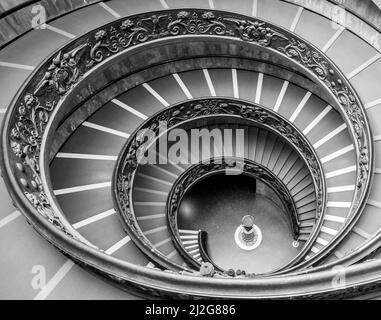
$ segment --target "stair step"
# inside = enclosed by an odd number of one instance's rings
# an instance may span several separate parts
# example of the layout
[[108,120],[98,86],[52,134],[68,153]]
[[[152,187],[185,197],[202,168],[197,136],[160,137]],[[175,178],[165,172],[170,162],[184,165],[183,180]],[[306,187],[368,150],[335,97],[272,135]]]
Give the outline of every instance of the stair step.
[[308,235],[306,234],[300,234],[298,240],[299,241],[307,241],[309,238],[309,233]]
[[312,230],[312,227],[303,227],[299,229],[299,233],[302,234],[310,234]]
[[301,228],[308,227],[312,227],[316,224],[315,223],[314,219],[309,219],[311,220],[306,220],[301,222],[300,225]]

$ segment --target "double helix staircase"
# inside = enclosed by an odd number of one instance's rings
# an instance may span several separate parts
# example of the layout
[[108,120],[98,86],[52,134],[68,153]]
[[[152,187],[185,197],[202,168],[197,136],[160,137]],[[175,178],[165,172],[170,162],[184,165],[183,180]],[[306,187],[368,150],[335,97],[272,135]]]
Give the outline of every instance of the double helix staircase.
[[[242,297],[246,298],[333,297],[360,296],[371,290],[370,298],[377,298],[381,264],[379,245],[381,223],[380,172],[381,149],[379,75],[381,71],[381,46],[376,38],[381,31],[371,16],[364,16],[365,8],[374,8],[375,16],[380,15],[372,3],[359,2],[356,10],[348,4],[339,19],[330,13],[338,11],[333,1],[318,0],[302,6],[300,1],[239,0],[237,4],[222,0],[178,1],[166,0],[132,1],[113,0],[88,4],[78,8],[67,8],[60,14],[51,15],[45,29],[15,30],[16,35],[2,41],[0,53],[0,118],[3,122],[2,145],[2,174],[6,183],[0,185],[0,238],[2,258],[0,298],[41,299],[128,299],[144,296],[175,297],[180,291],[182,297]],[[294,204],[295,236],[298,246],[295,257],[275,270],[253,277],[232,277],[223,270],[217,275],[227,283],[215,284],[215,277],[201,277],[197,271],[202,262],[213,262],[213,252],[201,235],[202,230],[178,227],[178,243],[168,221],[168,200],[176,183],[196,165],[211,158],[223,156],[229,158],[243,158],[268,170],[284,185]],[[160,115],[187,105],[212,100],[259,107],[282,120],[301,137],[294,140],[286,139],[286,135],[243,117],[232,122],[225,113],[215,121],[204,120],[198,127],[213,130],[244,130],[244,145],[216,145],[197,159],[187,147],[190,158],[177,164],[158,151],[155,158],[169,160],[164,164],[137,164],[131,184],[129,208],[133,208],[132,221],[118,207],[116,176],[129,145],[135,140],[138,130]],[[40,102],[57,101],[55,105],[45,105],[33,120],[38,136],[38,167],[32,165],[43,183],[28,183],[29,167],[19,169],[19,163],[31,165],[29,149],[16,150],[10,142],[20,140],[13,132],[16,116],[25,114],[21,107],[33,108],[35,101],[28,102],[28,94],[38,98]],[[263,25],[255,24],[236,41],[237,34],[225,33],[220,41],[223,28],[237,26],[246,19],[265,21],[273,38],[260,38],[256,32]],[[46,220],[36,206],[30,205],[25,194],[36,194],[46,189],[48,203],[57,220]],[[78,70],[70,75],[72,83],[56,74],[59,81],[51,88],[52,75],[58,67],[54,60],[67,59]],[[199,23],[209,23],[215,33],[176,33],[190,21],[190,17]],[[331,287],[337,266],[346,267],[346,283],[340,288]],[[297,41],[283,51],[272,51],[267,41],[281,45],[285,38]],[[107,46],[120,36],[116,31],[119,26],[132,44],[121,42],[110,50]],[[301,138],[312,151],[313,161],[297,148]],[[318,178],[311,169],[317,162],[322,184],[317,186]],[[306,60],[300,59],[311,48],[317,52]],[[19,130],[19,135],[34,137],[34,132]],[[354,112],[344,103],[358,101]],[[240,281],[249,281],[253,287],[240,288]],[[83,270],[81,266],[104,278],[106,282]],[[44,285],[36,286],[36,277],[44,277]],[[178,285],[173,291],[165,285],[173,281]],[[170,24],[177,21],[179,29],[170,29]],[[8,16],[22,14],[19,10],[11,11]],[[38,232],[28,226],[21,212]],[[328,73],[322,81],[320,70]],[[48,242],[57,247],[64,255],[55,250]],[[12,24],[1,17],[1,23]]]

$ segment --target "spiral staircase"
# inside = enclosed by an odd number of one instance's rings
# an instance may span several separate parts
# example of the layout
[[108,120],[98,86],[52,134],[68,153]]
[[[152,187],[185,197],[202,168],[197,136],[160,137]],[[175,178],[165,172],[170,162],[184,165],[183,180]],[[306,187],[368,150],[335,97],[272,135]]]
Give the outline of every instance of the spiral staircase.
[[[345,298],[376,299],[381,296],[381,161],[381,98],[379,77],[381,73],[381,13],[375,1],[229,0],[112,0],[108,1],[0,1],[0,118],[2,122],[0,204],[0,299],[82,299],[193,298],[318,299]],[[164,134],[173,136],[178,128],[190,136],[193,129],[232,133],[232,138],[194,152],[190,144],[180,146],[186,156],[173,158],[168,155],[176,140],[157,148]],[[243,252],[234,243],[234,231],[250,209],[263,235],[261,244],[254,251]],[[136,153],[139,148],[152,155],[154,163],[142,163]],[[37,26],[30,24],[43,9],[48,21]],[[153,134],[148,146],[141,134],[148,131]]]

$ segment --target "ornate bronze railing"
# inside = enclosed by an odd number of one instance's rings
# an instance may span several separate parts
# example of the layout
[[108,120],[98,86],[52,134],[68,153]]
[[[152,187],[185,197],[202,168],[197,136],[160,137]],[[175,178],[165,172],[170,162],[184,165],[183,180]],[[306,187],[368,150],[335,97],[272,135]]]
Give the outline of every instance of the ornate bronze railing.
[[[348,127],[354,142],[357,159],[357,186],[347,225],[342,228],[329,246],[322,249],[319,254],[311,259],[311,263],[316,263],[330,253],[358,218],[366,202],[373,172],[373,146],[368,122],[364,108],[350,83],[341,72],[326,56],[313,46],[289,31],[258,19],[221,11],[189,9],[185,10],[172,10],[142,14],[118,20],[72,41],[48,58],[34,71],[18,93],[5,115],[1,141],[2,173],[8,189],[15,203],[28,220],[45,238],[78,263],[84,264],[90,269],[112,278],[123,285],[126,281],[140,290],[147,291],[151,287],[164,293],[175,289],[165,289],[167,276],[151,270],[147,270],[108,256],[91,247],[65,219],[50,189],[50,182],[45,179],[47,170],[49,145],[45,143],[54,129],[52,123],[68,111],[60,108],[87,76],[96,72],[96,69],[131,49],[162,40],[167,40],[201,36],[213,39],[231,39],[250,43],[254,49],[262,50],[285,59],[321,86],[332,98],[334,108],[340,113]],[[177,293],[197,295],[184,277],[184,282],[173,275],[172,279],[178,281]],[[315,294],[331,290],[324,275],[321,275],[322,286]],[[200,296],[210,296],[211,291],[199,283],[198,290]],[[223,289],[220,293],[213,290],[213,296],[225,296],[227,282],[215,288]],[[348,281],[349,284],[361,283],[356,276],[356,271],[366,267],[352,268],[353,281]],[[370,272],[367,281],[375,281],[373,285],[377,285],[377,277]],[[81,93],[84,99],[93,93],[84,89]],[[253,280],[252,285],[246,287],[254,288],[259,284]],[[298,278],[308,283],[308,278]],[[373,262],[372,267],[377,268],[378,264]],[[287,296],[286,291],[279,295]],[[139,275],[139,280],[133,277]]]
[[[145,154],[151,145],[155,145],[155,139],[166,132],[187,123],[219,117],[246,120],[256,126],[260,126],[282,137],[298,153],[308,169],[314,183],[316,203],[316,223],[313,229],[318,230],[322,222],[326,199],[325,181],[321,164],[313,148],[301,132],[291,123],[275,112],[261,106],[238,100],[223,98],[210,98],[206,99],[195,99],[164,109],[144,122],[129,138],[121,152],[116,165],[113,178],[114,194],[114,200],[116,208],[123,218],[125,228],[137,245],[152,259],[163,266],[177,270],[181,270],[181,266],[174,264],[154,247],[144,235],[139,226],[134,210],[132,198],[132,193],[135,176],[139,165],[139,155]],[[287,210],[290,210],[291,227],[296,238],[299,228],[296,210],[293,205],[293,200],[289,199],[286,191],[282,195],[289,200],[285,202]],[[178,237],[175,207],[171,207],[168,212],[169,224],[175,237]],[[244,163],[244,171],[255,175],[254,165],[250,162]],[[145,136],[140,133],[148,131],[156,137],[147,143]],[[272,174],[267,172],[269,179],[265,180],[268,184],[272,180],[274,184],[278,179],[271,179]],[[298,255],[301,256],[309,249],[306,245]],[[257,165],[257,169],[265,170]],[[176,193],[170,196],[176,198]],[[199,265],[195,260],[194,265]],[[312,237],[317,234],[311,233]],[[286,189],[282,187],[279,191]],[[222,163],[227,165],[227,161]]]
[[207,238],[208,236],[206,232],[201,230],[199,230],[198,237],[199,247],[201,259],[205,262],[208,262],[212,264],[216,271],[221,272],[225,271],[224,270],[216,264],[212,260],[210,257],[206,248],[207,248]]
[[299,224],[296,207],[293,198],[285,184],[270,170],[264,166],[247,159],[223,157],[224,158],[216,158],[208,159],[192,166],[182,173],[174,183],[169,194],[167,201],[167,217],[170,230],[172,234],[172,238],[179,252],[184,258],[186,262],[198,269],[201,263],[196,259],[185,249],[180,237],[177,217],[182,199],[186,192],[201,180],[214,174],[226,173],[230,170],[239,170],[240,174],[250,176],[263,182],[270,187],[280,198],[285,210],[295,241],[298,237],[299,233]]

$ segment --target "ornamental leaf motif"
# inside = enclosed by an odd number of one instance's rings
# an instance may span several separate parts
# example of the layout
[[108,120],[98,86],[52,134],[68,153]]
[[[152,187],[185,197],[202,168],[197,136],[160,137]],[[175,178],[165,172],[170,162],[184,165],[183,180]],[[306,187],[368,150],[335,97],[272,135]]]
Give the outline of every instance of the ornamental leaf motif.
[[64,54],[61,50],[52,61],[51,65],[47,69],[43,77],[36,87],[33,94],[39,96],[43,94],[47,91],[56,90],[60,95],[64,94],[71,89],[74,84],[77,83],[81,75],[79,65],[79,60],[84,51],[85,48],[87,48],[88,44],[82,44]]
[[[139,134],[142,130],[150,129],[157,136],[158,136],[162,123],[166,123],[167,130],[180,123],[201,117],[216,115],[232,115],[237,116],[254,121],[270,128],[285,138],[299,150],[308,166],[314,182],[317,200],[316,219],[320,217],[324,209],[325,201],[323,189],[324,185],[323,181],[322,170],[318,160],[308,143],[302,135],[286,121],[274,113],[260,106],[243,103],[228,99],[210,98],[212,99],[201,99],[184,103],[181,105],[164,110],[154,116],[144,123],[135,134],[131,136],[120,162],[120,167],[116,169],[119,172],[117,185],[116,198],[120,205],[120,213],[130,231],[138,238],[140,243],[144,245],[148,253],[154,252],[158,252],[140,230],[139,225],[135,216],[133,202],[129,199],[135,174],[139,165],[139,159],[138,154],[142,154],[146,152],[149,145],[144,142],[143,136]],[[179,201],[187,185],[193,181],[197,175],[220,169],[220,164],[214,163],[209,163],[199,167],[197,173],[189,175],[184,179],[182,187],[177,187],[175,196],[170,202],[171,206],[168,217],[169,224],[176,225],[176,215],[174,214],[178,207]],[[231,166],[235,167],[235,162],[230,163],[225,161],[225,167]],[[278,190],[282,190],[281,185],[273,185]],[[291,202],[289,202],[285,207],[290,208]],[[288,193],[284,192],[280,194],[284,196]]]
[[243,40],[251,42],[255,42],[262,46],[266,47],[270,45],[274,39],[288,40],[286,36],[270,28],[266,23],[257,21],[252,21],[244,19],[224,18],[225,21],[233,22],[239,35]]
[[206,34],[229,35],[233,35],[232,31],[228,30],[221,17],[217,17],[215,13],[210,11],[203,12],[201,15],[196,12],[180,11],[177,15],[176,19],[170,22],[167,27],[169,33],[173,36],[183,34]]
[[298,227],[295,219],[297,210],[291,195],[287,188],[280,179],[273,174],[267,169],[256,163],[251,161],[241,159],[229,158],[222,158],[220,159],[211,159],[208,161],[202,162],[191,167],[180,176],[175,182],[173,186],[168,199],[167,216],[168,223],[173,236],[177,243],[181,251],[181,255],[188,261],[192,261],[192,265],[200,265],[200,262],[195,259],[183,246],[180,236],[177,223],[178,208],[185,193],[192,185],[207,175],[213,172],[225,170],[239,166],[242,170],[243,173],[251,175],[257,179],[259,179],[270,185],[279,194],[286,209],[293,222],[295,240],[298,235]]
[[49,114],[53,109],[55,104],[42,106],[38,98],[31,94],[27,94],[16,113],[16,121],[10,133],[10,144],[13,152],[17,159],[16,168],[20,176],[19,180],[26,190],[24,192],[25,196],[41,215],[45,217],[48,221],[70,236],[70,234],[52,210],[43,188],[40,171],[39,160],[41,141],[44,130],[49,118]]
[[[180,35],[207,35],[231,37],[274,49],[305,67],[316,75],[333,94],[357,138],[357,187],[356,195],[357,203],[366,195],[365,188],[369,187],[372,158],[371,152],[372,142],[364,110],[358,98],[347,80],[338,74],[338,70],[325,56],[312,46],[287,31],[259,20],[236,14],[209,10],[170,10],[155,14],[149,13],[114,22],[74,41],[59,52],[33,76],[32,80],[20,96],[10,121],[8,141],[11,151],[17,160],[16,165],[21,189],[29,194],[34,194],[43,204],[44,194],[38,197],[41,184],[38,164],[42,136],[52,111],[72,88],[81,80],[83,75],[106,58],[138,44],[161,38]],[[162,118],[168,118],[175,123],[185,117],[183,113],[177,115],[165,114]],[[38,104],[29,110],[26,102],[30,99]],[[290,133],[286,127],[283,132],[291,138]],[[257,112],[258,120],[266,116]],[[317,172],[316,166],[311,162],[310,166]],[[34,203],[33,197],[28,196],[29,202]],[[300,145],[300,150],[309,151]],[[247,108],[246,112],[255,112]],[[209,109],[203,109],[207,114]],[[49,208],[48,204],[43,206]]]
[[328,64],[325,60],[318,52],[311,48],[305,43],[302,42],[302,41],[291,38],[286,46],[277,48],[279,51],[283,53],[287,56],[301,63],[306,67],[315,73],[320,80],[325,81],[328,76]]

